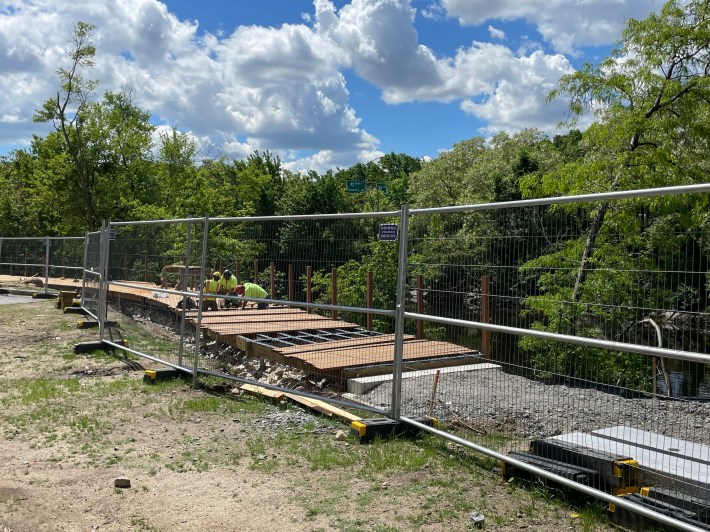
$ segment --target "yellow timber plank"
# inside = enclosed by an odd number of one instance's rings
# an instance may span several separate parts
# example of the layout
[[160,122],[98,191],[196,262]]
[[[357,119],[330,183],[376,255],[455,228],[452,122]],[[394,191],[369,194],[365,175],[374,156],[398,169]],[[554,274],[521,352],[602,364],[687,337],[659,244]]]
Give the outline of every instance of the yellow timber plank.
[[259,395],[265,396],[277,400],[281,400],[285,396],[284,392],[273,390],[256,385],[248,384],[242,384],[239,388],[244,391]]

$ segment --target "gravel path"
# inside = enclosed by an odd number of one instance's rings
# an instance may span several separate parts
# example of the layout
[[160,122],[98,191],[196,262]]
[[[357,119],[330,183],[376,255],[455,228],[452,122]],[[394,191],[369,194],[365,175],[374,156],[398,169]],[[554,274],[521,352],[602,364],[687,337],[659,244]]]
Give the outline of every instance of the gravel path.
[[[433,415],[443,421],[461,421],[484,432],[495,430],[528,438],[547,437],[573,431],[589,432],[611,426],[624,425],[692,441],[706,443],[710,441],[710,402],[702,402],[645,398],[627,398],[597,390],[545,384],[518,376],[505,374],[501,369],[461,373],[441,374]],[[431,398],[433,377],[428,376],[402,380],[402,414],[408,417],[423,416],[427,414]],[[363,396],[369,403],[380,406],[388,405],[391,399],[392,387],[388,381]]]

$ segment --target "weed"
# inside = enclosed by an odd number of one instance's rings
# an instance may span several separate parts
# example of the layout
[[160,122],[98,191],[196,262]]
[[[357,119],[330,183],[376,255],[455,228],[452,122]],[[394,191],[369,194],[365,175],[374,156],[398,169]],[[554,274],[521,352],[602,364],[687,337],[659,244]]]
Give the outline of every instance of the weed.
[[149,523],[149,521],[144,518],[135,516],[131,518],[131,526],[135,528],[137,532],[160,532],[163,530],[158,527]]

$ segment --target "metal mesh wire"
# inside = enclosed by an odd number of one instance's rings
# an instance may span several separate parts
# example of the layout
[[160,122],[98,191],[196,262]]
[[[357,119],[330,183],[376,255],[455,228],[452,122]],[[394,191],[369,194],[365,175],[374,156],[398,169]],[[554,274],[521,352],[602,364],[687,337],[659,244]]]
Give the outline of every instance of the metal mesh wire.
[[[590,234],[591,220],[599,206],[533,207],[477,212],[414,215],[410,225],[408,287],[409,312],[515,328],[517,333],[485,332],[478,328],[427,321],[420,326],[426,339],[445,339],[481,353],[481,364],[472,365],[469,371],[413,373],[402,380],[402,412],[407,418],[434,414],[450,431],[498,452],[525,451],[551,441],[584,446],[639,463],[615,491],[640,483],[710,500],[707,491],[710,430],[710,370],[707,356],[688,359],[669,351],[667,357],[613,350],[525,336],[524,331],[541,331],[624,344],[708,354],[707,230],[680,231],[668,222],[669,210],[648,208],[644,203],[611,202],[607,219],[593,242],[595,252],[580,272],[580,257]],[[684,452],[696,453],[700,464],[681,459]],[[373,393],[373,398],[391,393],[385,385]],[[588,462],[580,456],[569,459],[580,468]],[[407,330],[416,330],[416,320],[407,320]],[[547,450],[559,459],[560,449]],[[596,487],[608,489],[599,479]]]
[[0,274],[25,278],[31,277],[44,278],[45,274],[46,252],[46,238],[26,238],[14,237],[12,238],[0,238]]
[[[245,282],[255,284],[263,288],[262,297],[273,301],[267,305],[254,300],[218,298],[218,304],[228,308],[203,313],[202,324],[210,337],[202,352],[205,368],[251,381],[281,386],[317,395],[328,396],[347,391],[347,379],[370,372],[385,373],[392,371],[394,319],[392,315],[396,294],[398,245],[396,241],[384,241],[379,238],[380,224],[393,223],[392,217],[376,216],[362,218],[328,217],[311,219],[287,218],[258,221],[217,221],[211,224],[208,258],[209,267],[222,273],[229,269],[238,283],[255,292],[260,292]],[[390,315],[368,314],[363,308],[388,309]],[[381,409],[390,407],[388,399],[375,405]]]
[[[671,220],[682,215],[686,201],[663,198],[652,203],[636,199],[595,203],[413,212],[408,221],[406,272],[398,273],[399,243],[380,226],[398,227],[399,220],[388,214],[209,220],[206,242],[203,221],[117,224],[109,260],[110,298],[124,318],[133,350],[158,360],[247,383],[264,385],[359,404],[383,414],[398,409],[405,418],[436,417],[445,431],[496,452],[566,460],[566,467],[589,476],[587,484],[614,494],[628,493],[647,485],[675,496],[706,500],[710,458],[710,380],[707,311],[708,234],[701,222],[681,231]],[[401,387],[397,390],[394,336],[399,275],[405,275]],[[234,293],[224,280],[215,293],[209,282],[213,271],[227,272],[248,291]],[[603,209],[605,223],[594,221]]]
[[101,264],[101,231],[87,233],[86,237],[82,291],[81,306],[95,319],[99,320],[99,297],[101,274],[100,270]]
[[134,224],[112,227],[114,237],[110,242],[110,259],[108,263],[109,291],[110,306],[116,313],[121,334],[131,349],[146,356],[191,372],[195,366],[194,354],[196,349],[195,324],[186,320],[182,308],[188,310],[197,306],[203,276],[202,263],[203,220],[191,222],[168,222],[157,224]]

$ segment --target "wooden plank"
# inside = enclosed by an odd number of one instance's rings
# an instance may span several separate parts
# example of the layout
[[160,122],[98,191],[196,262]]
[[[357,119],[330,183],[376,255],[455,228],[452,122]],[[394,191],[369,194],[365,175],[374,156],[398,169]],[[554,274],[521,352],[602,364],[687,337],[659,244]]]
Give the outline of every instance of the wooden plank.
[[317,404],[323,409],[330,411],[334,415],[341,418],[351,422],[354,421],[360,421],[362,418],[345,410],[344,410],[333,405],[320,400],[315,400],[311,399],[312,402]]
[[[221,325],[233,323],[241,324],[252,323],[267,323],[288,322],[296,320],[304,322],[332,321],[330,319],[320,316],[306,314],[306,313],[289,315],[285,314],[272,315],[263,310],[263,314],[239,313],[233,315],[216,317],[203,314],[201,322],[201,326]],[[197,319],[189,321],[195,323]]]
[[[240,310],[235,308],[205,311],[203,313],[203,319],[206,317],[219,317],[232,316],[240,314],[247,315],[247,314],[260,315],[266,315],[303,314],[305,316],[306,312],[300,309],[284,307],[269,306],[267,309],[260,310],[251,308]],[[196,319],[198,314],[198,310],[190,310],[186,313],[186,317],[190,319]]]
[[238,388],[244,391],[263,396],[271,398],[279,401],[285,396],[285,392],[273,390],[256,385],[248,384],[243,384]]
[[[349,349],[365,345],[370,346],[375,346],[379,344],[386,345],[394,345],[394,334],[385,334],[375,336],[357,337],[346,339],[318,342],[311,344],[305,344],[276,348],[274,350],[285,356],[295,356],[304,353],[310,353],[322,350],[343,349]],[[415,340],[415,337],[411,335],[405,335],[405,341]]]
[[326,408],[323,408],[320,401],[316,401],[309,398],[289,393],[285,393],[285,396],[293,401],[301,404],[319,412],[329,417],[333,417],[333,412]]
[[575,432],[553,437],[551,439],[572,443],[600,451],[630,456],[638,462],[640,466],[649,470],[687,482],[706,487],[710,479],[710,466],[695,461],[673,456],[658,450],[650,449],[627,443],[619,442],[591,434]]
[[[299,359],[320,369],[329,369],[360,366],[391,362],[393,358],[393,347],[386,345],[377,345],[371,348],[366,346],[348,350],[338,349],[317,351],[309,354],[305,353],[294,356],[285,356],[286,360]],[[435,342],[424,340],[416,340],[405,343],[403,356],[405,360],[425,359],[473,353],[472,349],[443,342]]]
[[214,332],[223,336],[230,335],[234,335],[265,334],[281,332],[306,331],[311,331],[319,329],[353,329],[358,327],[358,325],[341,321],[324,320],[315,322],[301,321],[257,323],[251,323],[242,325],[228,326],[214,326],[209,328]]

